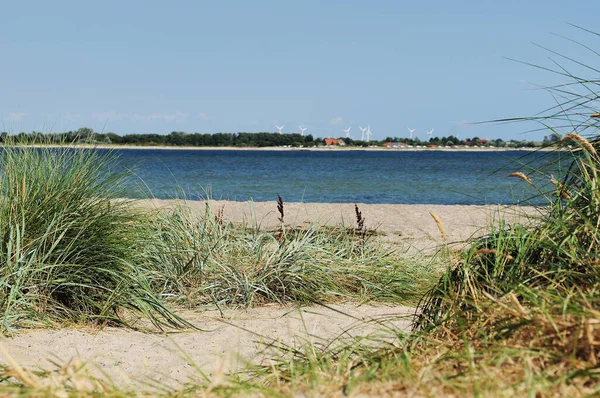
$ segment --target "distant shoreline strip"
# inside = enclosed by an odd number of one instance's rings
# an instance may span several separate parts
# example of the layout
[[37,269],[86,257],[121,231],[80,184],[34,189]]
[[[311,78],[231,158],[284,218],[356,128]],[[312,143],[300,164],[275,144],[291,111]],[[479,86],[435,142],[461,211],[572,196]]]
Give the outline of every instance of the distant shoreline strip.
[[468,147],[458,148],[447,148],[443,147],[425,148],[396,148],[374,147],[308,147],[304,148],[298,147],[235,147],[231,146],[223,147],[185,146],[146,146],[124,145],[109,145],[101,144],[97,145],[85,144],[53,145],[42,145],[37,144],[24,146],[36,148],[64,148],[87,149],[115,149],[132,150],[136,149],[145,150],[197,150],[201,151],[212,150],[221,150],[226,151],[230,150],[247,151],[313,151],[317,152],[338,151],[368,151],[391,152],[408,152],[431,151],[456,152],[498,152],[519,151],[526,152],[545,151],[568,150],[567,148],[554,147],[534,148],[488,148],[480,147],[472,148]]

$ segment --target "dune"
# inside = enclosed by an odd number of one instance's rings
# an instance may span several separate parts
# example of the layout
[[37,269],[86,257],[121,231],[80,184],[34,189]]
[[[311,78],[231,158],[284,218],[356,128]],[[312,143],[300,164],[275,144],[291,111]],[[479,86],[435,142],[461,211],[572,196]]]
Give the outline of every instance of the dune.
[[[268,364],[269,352],[264,345],[275,341],[295,347],[308,340],[317,344],[341,337],[380,333],[387,327],[408,330],[413,308],[375,304],[363,304],[349,302],[326,307],[316,305],[302,308],[291,306],[272,305],[248,309],[196,310],[182,309],[177,312],[200,329],[198,331],[159,332],[140,324],[140,330],[109,327],[100,329],[86,328],[68,328],[57,330],[25,330],[12,337],[3,339],[2,344],[12,358],[24,367],[50,369],[54,366],[51,361],[61,364],[76,360],[89,362],[88,367],[93,374],[108,378],[121,386],[139,386],[151,379],[168,386],[176,387],[178,383],[201,377],[199,370],[214,378],[228,371],[239,369],[247,362]],[[537,209],[491,206],[393,205],[385,204],[357,204],[368,228],[378,231],[390,243],[407,251],[436,249],[441,244],[464,245],[469,239],[484,233],[487,225],[501,218],[512,223],[526,213],[533,214]],[[284,221],[290,225],[355,225],[355,204],[307,203],[284,203]],[[246,222],[269,228],[280,226],[276,202],[237,202],[221,201],[195,202],[189,201],[186,205],[203,212],[208,204],[215,212],[222,208],[224,221],[237,223]],[[152,209],[174,207],[175,201],[153,199],[136,202],[141,206]],[[443,242],[438,226],[429,212],[434,212],[442,222],[447,234],[447,241]]]

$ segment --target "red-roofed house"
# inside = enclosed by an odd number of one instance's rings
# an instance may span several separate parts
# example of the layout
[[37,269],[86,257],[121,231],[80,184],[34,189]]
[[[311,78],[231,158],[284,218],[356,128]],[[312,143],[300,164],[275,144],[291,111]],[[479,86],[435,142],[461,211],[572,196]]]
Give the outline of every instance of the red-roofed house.
[[334,145],[342,146],[346,145],[345,141],[342,139],[329,138],[325,138],[323,141],[326,146],[336,146]]

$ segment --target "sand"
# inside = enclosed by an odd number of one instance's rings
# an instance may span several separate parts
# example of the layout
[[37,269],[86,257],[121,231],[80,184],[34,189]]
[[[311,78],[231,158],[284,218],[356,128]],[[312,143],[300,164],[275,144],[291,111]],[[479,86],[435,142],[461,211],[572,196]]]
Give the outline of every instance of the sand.
[[275,342],[297,347],[308,342],[322,345],[334,339],[369,334],[390,340],[389,330],[408,330],[413,309],[405,307],[393,307],[381,305],[360,305],[347,303],[334,305],[330,309],[320,306],[298,308],[275,305],[245,310],[226,310],[223,315],[217,311],[192,312],[180,311],[181,315],[202,330],[163,334],[142,332],[110,327],[99,330],[86,329],[38,330],[28,331],[11,338],[3,339],[2,345],[19,364],[31,368],[54,369],[52,361],[62,365],[76,358],[89,362],[88,366],[92,375],[101,376],[103,372],[115,383],[122,388],[142,385],[150,380],[175,388],[181,383],[195,379],[201,379],[203,373],[210,377],[218,377],[229,371],[242,369],[248,362],[269,365],[274,352],[267,349],[268,344]]
[[[365,221],[365,226],[384,235],[388,241],[399,246],[401,250],[435,250],[441,243],[461,247],[470,239],[484,234],[491,223],[497,223],[500,219],[512,224],[514,221],[525,222],[523,214],[534,214],[538,211],[532,207],[452,205],[410,205],[388,204],[359,204],[358,206]],[[284,203],[284,222],[290,225],[337,225],[356,226],[355,204],[309,203]],[[214,213],[223,208],[223,220],[237,223],[244,222],[266,228],[274,228],[280,225],[276,202],[246,202],[214,201],[189,201],[184,204],[203,212],[208,203]],[[172,206],[175,202],[167,200],[152,199],[139,201],[142,206],[150,208],[163,208]],[[443,241],[439,228],[429,212],[435,213],[443,223],[447,236],[447,241]]]
[[[210,377],[223,375],[226,371],[239,369],[247,362],[269,364],[270,353],[264,353],[266,343],[276,340],[296,347],[306,341],[321,343],[338,337],[379,333],[386,328],[408,330],[413,309],[406,307],[349,303],[335,305],[334,310],[319,306],[302,308],[270,306],[245,310],[229,309],[222,314],[217,311],[184,311],[179,313],[203,331],[188,331],[176,333],[144,333],[121,328],[41,330],[24,331],[13,337],[2,339],[2,345],[17,362],[26,367],[52,369],[52,360],[59,364],[78,358],[89,363],[90,370],[97,375],[102,373],[122,387],[138,385],[149,378],[172,387],[194,378],[200,378],[199,369]],[[380,232],[384,238],[401,250],[434,250],[443,242],[438,227],[428,212],[434,211],[443,222],[448,235],[448,242],[460,246],[470,238],[486,232],[483,227],[502,215],[509,223],[515,220],[515,209],[489,206],[388,205],[358,204],[367,226]],[[286,224],[355,225],[354,204],[284,203]],[[267,228],[279,225],[275,202],[256,203],[210,201],[213,209],[223,208],[223,214],[226,221],[255,223]],[[174,205],[171,201],[148,200],[138,202],[141,206],[154,208]],[[190,206],[204,211],[206,202],[188,202]],[[535,208],[521,209],[533,214]]]

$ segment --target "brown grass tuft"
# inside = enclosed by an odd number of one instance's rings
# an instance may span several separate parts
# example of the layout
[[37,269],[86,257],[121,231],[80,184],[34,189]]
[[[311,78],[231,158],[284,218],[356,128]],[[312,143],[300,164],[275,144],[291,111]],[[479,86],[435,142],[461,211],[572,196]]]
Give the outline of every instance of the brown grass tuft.
[[441,220],[438,216],[437,214],[432,211],[429,212],[429,213],[436,223],[439,230],[441,234],[444,241],[448,240],[447,239],[447,236],[445,228]]

